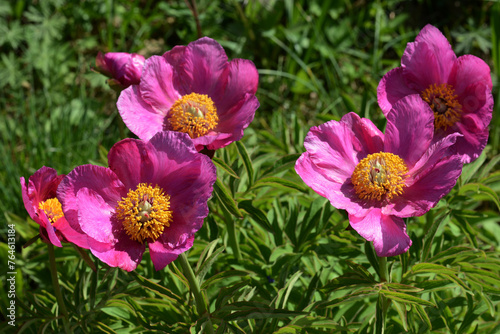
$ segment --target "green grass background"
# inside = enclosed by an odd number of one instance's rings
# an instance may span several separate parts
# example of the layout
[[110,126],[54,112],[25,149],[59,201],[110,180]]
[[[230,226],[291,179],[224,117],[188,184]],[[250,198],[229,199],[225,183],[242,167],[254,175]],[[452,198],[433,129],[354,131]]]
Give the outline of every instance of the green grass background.
[[[22,202],[19,177],[27,178],[44,165],[66,174],[78,165],[90,163],[107,166],[106,154],[115,142],[134,135],[125,127],[115,107],[118,95],[108,87],[103,76],[91,71],[97,52],[136,52],[145,56],[160,55],[178,44],[185,45],[203,35],[216,39],[225,49],[229,57],[251,59],[259,69],[260,81],[257,96],[261,105],[241,142],[215,152],[220,188],[210,202],[211,212],[189,255],[204,289],[216,326],[220,332],[273,333],[359,332],[370,333],[383,329],[387,332],[494,333],[499,330],[500,258],[499,197],[500,189],[499,149],[500,145],[499,106],[495,105],[488,146],[479,160],[465,168],[458,184],[436,209],[422,217],[406,220],[414,244],[408,254],[389,259],[393,282],[404,286],[381,286],[377,282],[377,264],[370,247],[356,233],[347,230],[347,213],[338,211],[304,185],[293,169],[309,128],[353,111],[370,119],[382,129],[386,122],[376,102],[376,86],[385,73],[398,65],[405,48],[427,22],[437,26],[450,41],[457,55],[471,53],[485,60],[491,68],[496,101],[500,66],[500,6],[496,1],[310,0],[196,1],[194,16],[192,2],[139,0],[73,1],[62,0],[32,1],[14,0],[0,3],[0,127],[2,166],[0,170],[0,253],[2,261],[7,258],[7,224],[16,224],[16,242],[18,317],[26,323],[19,331],[56,333],[60,325],[48,270],[46,246],[40,241],[22,250],[21,246],[38,233],[37,225],[29,219]],[[72,247],[57,248],[60,276],[74,332],[197,332],[207,318],[196,315],[187,285],[175,262],[162,272],[154,272],[147,254],[134,276],[99,264],[99,273],[92,273]],[[385,327],[376,322],[377,302],[381,295],[392,300]],[[7,305],[6,285],[0,289],[2,313]],[[418,301],[404,296],[399,299],[392,292],[418,297]],[[4,330],[14,330],[3,322]],[[6,272],[0,272],[3,284]]]

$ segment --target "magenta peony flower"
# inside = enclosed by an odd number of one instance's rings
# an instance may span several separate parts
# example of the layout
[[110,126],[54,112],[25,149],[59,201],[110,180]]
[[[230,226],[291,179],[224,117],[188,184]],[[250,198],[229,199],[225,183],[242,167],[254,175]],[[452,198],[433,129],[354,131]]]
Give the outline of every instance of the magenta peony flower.
[[489,133],[488,126],[491,120],[493,107],[492,84],[489,66],[482,60],[472,55],[465,55],[457,58],[448,41],[437,28],[431,25],[426,25],[417,36],[414,42],[408,44],[401,61],[402,66],[389,71],[381,80],[378,87],[378,102],[383,112],[386,116],[397,101],[410,94],[419,94],[430,106],[434,112],[435,142],[449,134],[457,132],[461,134],[452,148],[452,153],[460,154],[464,163],[474,161],[481,153],[487,142]]
[[94,255],[112,267],[119,267],[128,271],[134,270],[140,261],[147,245],[156,270],[160,270],[193,245],[194,233],[200,229],[208,212],[207,202],[211,195],[216,178],[216,168],[208,157],[196,151],[189,137],[185,134],[173,132],[160,132],[147,142],[134,139],[124,139],[113,146],[108,155],[109,168],[91,165],[78,166],[64,178],[58,189],[58,196],[61,200],[64,213],[70,224],[88,235],[90,249]]
[[51,168],[44,166],[29,177],[27,187],[24,177],[20,178],[23,202],[28,213],[35,222],[41,226],[39,228],[41,239],[58,247],[62,247],[61,242],[71,242],[82,248],[88,248],[87,238],[86,235],[79,233],[70,226],[64,216],[61,205],[56,196],[56,189],[65,175],[57,175],[57,171]]
[[128,128],[140,138],[146,141],[159,131],[168,130],[188,133],[199,152],[205,146],[210,150],[216,150],[240,139],[253,118],[259,103],[255,95],[258,84],[258,74],[255,66],[250,60],[236,59],[229,62],[223,48],[215,40],[205,37],[184,46],[176,46],[162,56],[154,56],[146,60],[141,82],[122,91],[117,103],[118,110]]
[[399,255],[407,251],[411,245],[411,241],[406,232],[406,226],[402,218],[422,215],[435,206],[440,199],[451,190],[461,172],[462,164],[458,155],[447,156],[443,155],[461,134],[452,134],[432,144],[434,128],[434,116],[428,105],[417,95],[410,95],[395,103],[388,116],[385,136],[369,119],[360,118],[356,113],[350,113],[342,117],[341,121],[331,121],[311,129],[305,140],[306,152],[301,155],[296,164],[295,169],[304,182],[320,195],[328,199],[335,208],[347,210],[351,227],[365,239],[373,242],[377,255],[382,257]]
[[113,52],[103,54],[99,52],[96,58],[96,66],[95,70],[109,77],[108,84],[112,87],[121,90],[135,84],[139,84],[140,81],[145,60],[144,56],[135,53]]

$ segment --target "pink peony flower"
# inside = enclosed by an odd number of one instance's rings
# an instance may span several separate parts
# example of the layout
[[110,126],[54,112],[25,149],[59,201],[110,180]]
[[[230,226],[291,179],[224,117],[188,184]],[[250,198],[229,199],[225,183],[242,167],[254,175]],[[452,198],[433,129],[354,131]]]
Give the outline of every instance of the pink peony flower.
[[128,271],[133,271],[141,260],[147,244],[151,258],[156,270],[160,270],[193,245],[194,233],[200,229],[208,212],[207,202],[211,195],[216,178],[216,168],[208,157],[196,151],[189,137],[185,134],[173,132],[160,132],[147,142],[134,139],[125,139],[115,144],[108,153],[109,168],[91,165],[78,166],[65,177],[58,188],[58,196],[61,200],[64,213],[71,225],[87,234],[91,252],[102,261],[113,267],[119,267]]
[[258,74],[255,66],[250,60],[236,59],[229,62],[223,48],[215,40],[205,37],[184,46],[176,46],[162,56],[153,56],[146,60],[141,81],[138,85],[133,85],[122,92],[117,103],[118,110],[128,128],[141,139],[147,140],[159,131],[170,130],[188,133],[198,151],[206,147],[210,150],[216,150],[240,139],[253,118],[259,103],[255,95],[258,84]]
[[51,168],[44,166],[29,177],[27,186],[24,177],[20,178],[23,202],[28,213],[35,222],[41,226],[39,228],[41,239],[58,247],[62,247],[61,242],[71,242],[80,247],[88,249],[87,239],[86,235],[81,234],[74,230],[68,223],[63,213],[61,205],[56,196],[56,189],[65,175],[57,175],[57,171]]
[[96,66],[95,70],[109,77],[108,84],[112,87],[118,90],[121,90],[135,84],[139,84],[140,81],[145,60],[144,56],[135,53],[113,52],[103,54],[99,52],[96,58]]
[[462,164],[458,155],[447,156],[443,155],[461,134],[452,134],[432,144],[434,128],[434,116],[428,105],[417,95],[410,95],[395,103],[393,108],[388,115],[385,135],[368,119],[360,118],[356,113],[349,113],[339,121],[331,121],[319,126],[311,128],[305,140],[306,152],[301,155],[296,164],[295,169],[304,182],[320,195],[328,199],[335,208],[347,210],[351,227],[365,239],[373,242],[377,255],[382,257],[399,255],[407,251],[411,245],[403,218],[422,215],[435,206],[440,199],[451,190],[461,172]]
[[463,135],[456,140],[451,152],[462,155],[462,161],[466,163],[473,161],[480,155],[487,142],[489,133],[488,126],[492,117],[493,102],[490,69],[484,61],[472,55],[465,55],[457,58],[448,41],[437,28],[431,25],[426,25],[417,36],[414,42],[408,43],[401,61],[402,66],[389,71],[381,80],[378,87],[378,102],[383,112],[386,116],[397,101],[410,94],[419,94],[430,106],[434,112],[435,142],[449,134],[458,132]]

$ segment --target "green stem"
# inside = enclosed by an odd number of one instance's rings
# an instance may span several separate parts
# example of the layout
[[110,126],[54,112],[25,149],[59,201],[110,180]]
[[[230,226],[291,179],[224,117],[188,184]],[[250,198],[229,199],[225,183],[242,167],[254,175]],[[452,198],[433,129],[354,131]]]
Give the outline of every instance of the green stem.
[[241,260],[241,256],[238,239],[235,227],[235,223],[231,216],[227,215],[225,215],[228,234],[228,241],[230,245],[235,257],[238,261]]
[[379,257],[379,269],[380,281],[383,282],[387,282],[388,280],[387,262],[387,258],[385,257]]
[[68,318],[68,314],[62,295],[60,287],[58,280],[56,264],[55,256],[54,247],[51,243],[48,244],[49,264],[52,281],[57,302],[59,306],[60,310],[62,314],[62,318],[64,326],[65,333],[70,334],[71,332]]
[[[197,279],[188,261],[185,253],[181,253],[178,258],[183,269],[184,274],[188,281],[196,303],[197,311],[200,316],[204,315],[207,311],[207,307]],[[207,318],[208,320],[205,329],[208,333],[213,333],[213,327],[209,314]]]

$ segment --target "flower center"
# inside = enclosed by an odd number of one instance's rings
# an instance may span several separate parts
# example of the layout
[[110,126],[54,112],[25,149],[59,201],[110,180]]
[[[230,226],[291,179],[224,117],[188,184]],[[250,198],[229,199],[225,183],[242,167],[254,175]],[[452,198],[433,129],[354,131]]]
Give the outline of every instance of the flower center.
[[142,243],[146,240],[153,242],[163,233],[165,227],[169,227],[172,220],[172,211],[169,210],[170,206],[170,196],[163,193],[162,189],[157,186],[153,187],[144,183],[140,183],[135,190],[130,190],[125,198],[117,204],[116,211],[116,216],[122,223],[127,234],[134,240]]
[[170,122],[172,130],[181,132],[188,133],[191,138],[196,138],[204,135],[215,128],[219,121],[216,108],[211,98],[206,95],[193,93],[183,96],[173,104],[169,112],[170,118]]
[[384,199],[391,200],[392,198],[402,194],[405,187],[405,181],[408,170],[406,165],[400,157],[394,154],[382,152],[371,154],[361,160],[355,168],[351,178],[356,193],[360,199],[367,200],[371,200],[376,199],[380,201]]
[[60,218],[64,217],[64,214],[62,210],[62,206],[58,199],[56,198],[50,198],[45,201],[39,202],[39,209],[43,210],[47,216],[51,224],[55,223]]
[[455,124],[460,119],[462,111],[462,106],[458,101],[453,86],[444,83],[439,85],[433,84],[421,93],[422,97],[429,105],[433,111],[435,116],[434,123],[435,129],[440,128],[446,131],[447,128]]

